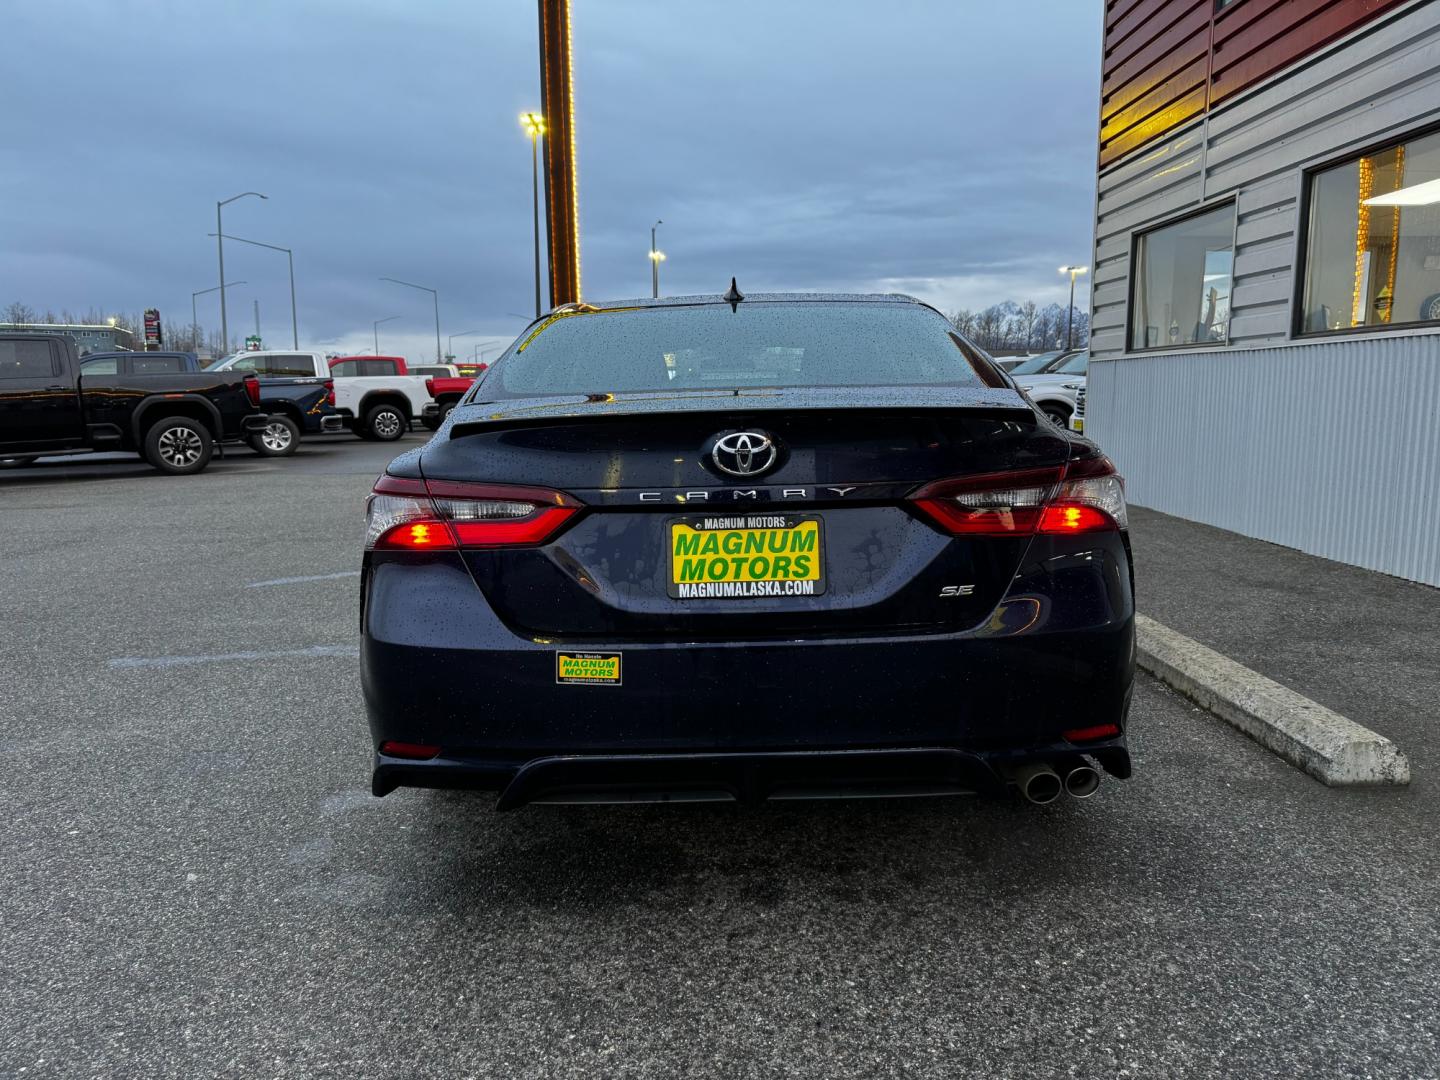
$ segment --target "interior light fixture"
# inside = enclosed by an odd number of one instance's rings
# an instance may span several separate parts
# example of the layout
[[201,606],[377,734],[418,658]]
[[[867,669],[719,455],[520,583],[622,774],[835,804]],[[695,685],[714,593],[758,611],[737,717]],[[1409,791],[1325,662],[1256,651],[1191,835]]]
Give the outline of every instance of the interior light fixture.
[[1431,205],[1440,203],[1440,178],[1398,189],[1392,192],[1375,196],[1362,200],[1363,205],[1373,207],[1398,207]]

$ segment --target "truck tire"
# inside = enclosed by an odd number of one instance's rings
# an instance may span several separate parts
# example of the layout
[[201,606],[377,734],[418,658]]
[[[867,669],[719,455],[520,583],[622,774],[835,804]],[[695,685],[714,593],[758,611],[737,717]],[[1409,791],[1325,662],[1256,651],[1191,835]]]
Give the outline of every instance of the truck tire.
[[294,454],[301,440],[301,434],[298,425],[289,417],[277,414],[270,417],[265,429],[249,438],[248,443],[259,455],[270,457],[286,457]]
[[384,442],[399,440],[406,432],[408,425],[406,418],[399,408],[391,404],[382,403],[370,409],[366,416],[364,427],[371,438]]
[[144,437],[145,459],[159,471],[173,475],[186,475],[198,473],[208,465],[213,451],[213,441],[209,432],[202,423],[183,415],[164,418],[150,426]]

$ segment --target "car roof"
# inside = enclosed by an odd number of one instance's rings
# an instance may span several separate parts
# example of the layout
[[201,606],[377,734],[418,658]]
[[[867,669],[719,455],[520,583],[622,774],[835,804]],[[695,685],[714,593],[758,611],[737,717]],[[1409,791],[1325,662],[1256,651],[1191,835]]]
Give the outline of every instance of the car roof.
[[[912,296],[897,293],[885,294],[856,293],[796,292],[747,293],[736,303],[871,303],[908,304],[924,307],[931,307]],[[721,294],[694,294],[656,298],[647,297],[601,301],[588,301],[558,306],[544,316],[575,311],[599,311],[623,309],[678,307],[732,304]]]

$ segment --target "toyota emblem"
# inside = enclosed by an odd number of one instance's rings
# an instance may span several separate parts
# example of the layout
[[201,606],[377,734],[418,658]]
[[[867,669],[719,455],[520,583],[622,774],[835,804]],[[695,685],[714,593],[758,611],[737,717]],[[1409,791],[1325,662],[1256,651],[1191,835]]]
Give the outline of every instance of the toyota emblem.
[[716,439],[710,456],[717,469],[732,476],[743,477],[757,476],[771,469],[778,460],[779,450],[773,437],[766,433],[754,431],[742,431],[725,434]]

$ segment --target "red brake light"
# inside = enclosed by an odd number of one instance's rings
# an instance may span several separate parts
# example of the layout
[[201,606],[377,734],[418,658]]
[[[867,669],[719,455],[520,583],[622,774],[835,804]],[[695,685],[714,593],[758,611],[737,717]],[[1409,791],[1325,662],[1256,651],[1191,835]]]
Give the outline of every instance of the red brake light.
[[376,482],[367,509],[367,549],[416,551],[537,545],[546,541],[583,508],[582,503],[565,493],[541,488],[412,479],[383,476]]
[[426,378],[424,384],[429,395],[433,398],[435,395],[434,382],[434,378]]
[[257,375],[252,374],[246,374],[243,379],[244,389],[251,403],[252,407],[259,407],[261,399],[260,394],[260,386]]
[[323,384],[327,392],[325,401],[326,405],[333,407],[336,405],[335,385],[333,379],[327,379]]
[[1074,743],[1094,741],[1118,736],[1121,732],[1117,724],[1102,724],[1080,729],[1074,729],[1062,732],[1062,736],[1065,740]]
[[441,747],[427,744],[418,744],[386,740],[379,745],[379,751],[382,755],[417,760],[426,760],[438,757]]
[[1125,528],[1127,523],[1123,484],[1109,459],[1100,455],[1068,463],[1064,468],[1021,470],[948,479],[928,484],[911,497],[919,509],[951,535],[1018,536],[1036,534],[1073,534]]

